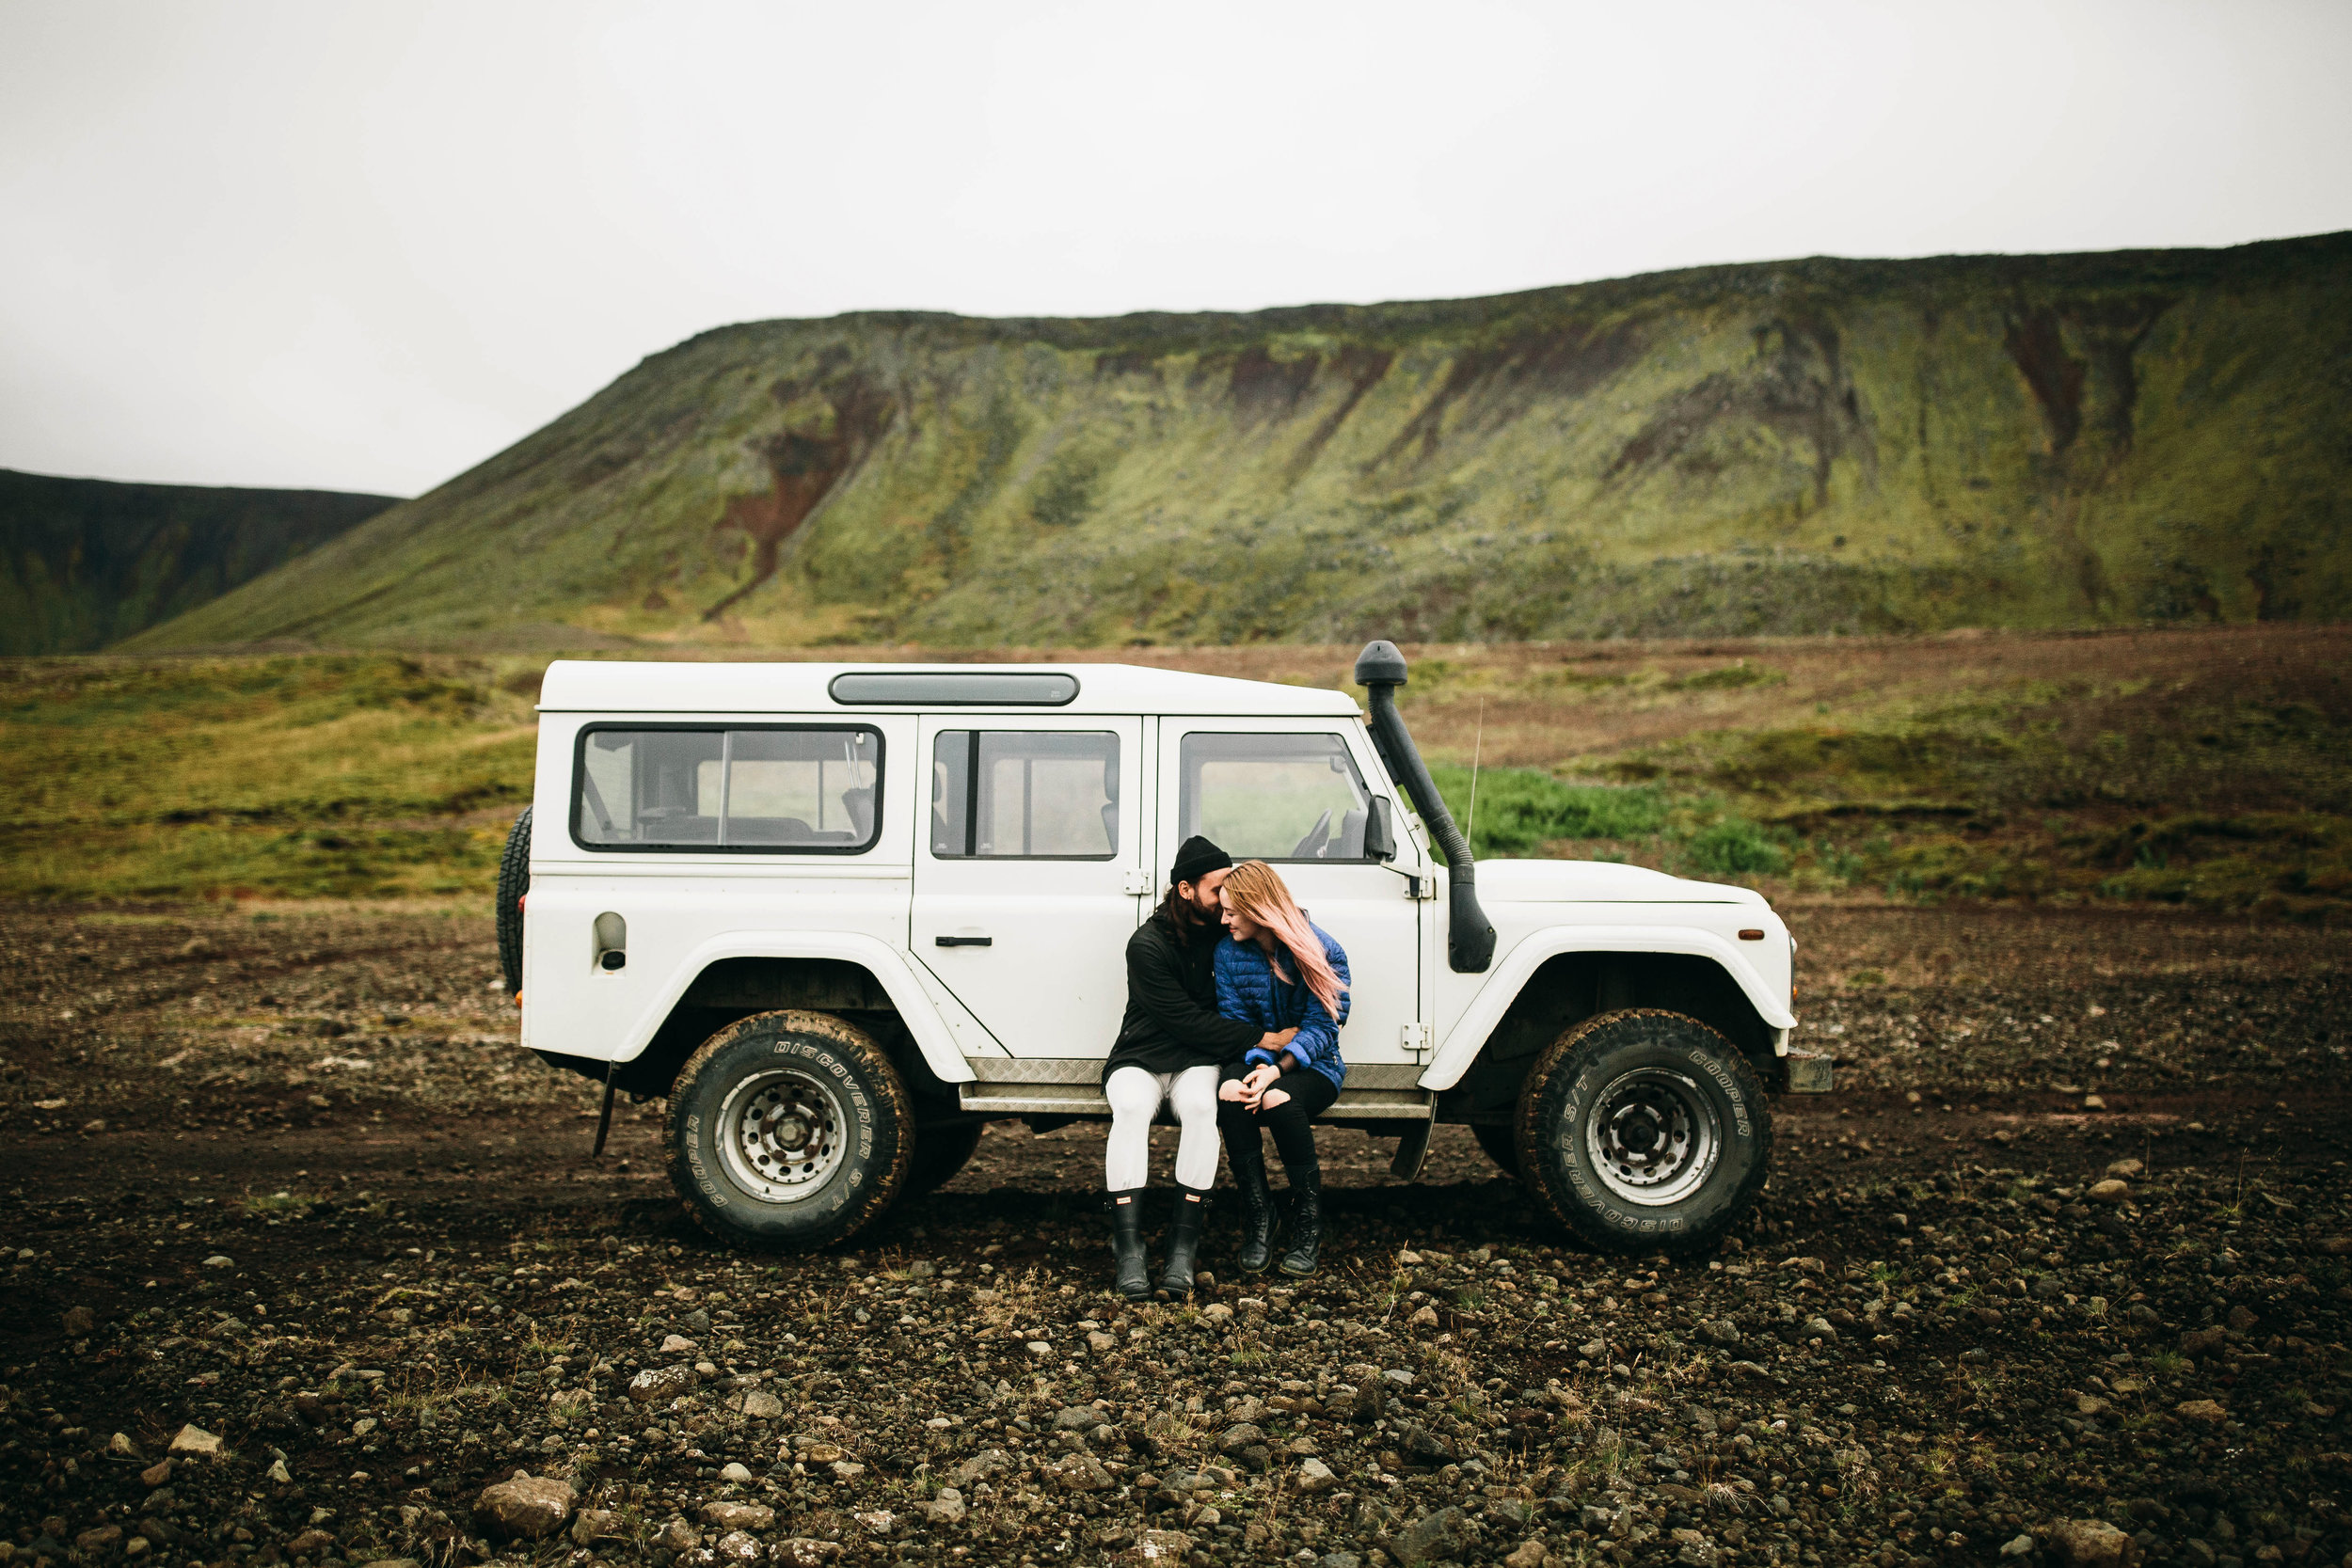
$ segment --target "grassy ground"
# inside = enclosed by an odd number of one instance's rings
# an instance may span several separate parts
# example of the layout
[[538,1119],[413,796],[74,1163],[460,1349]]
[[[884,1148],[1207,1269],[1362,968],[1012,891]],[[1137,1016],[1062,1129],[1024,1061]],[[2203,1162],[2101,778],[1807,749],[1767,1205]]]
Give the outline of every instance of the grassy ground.
[[[2352,901],[2351,628],[2270,626],[2124,633],[1415,647],[1405,710],[1458,816],[1470,820],[1481,854],[1603,856],[1760,885],[1776,896],[2156,901],[2327,918]],[[0,838],[0,896],[98,900],[478,895],[488,887],[504,828],[528,798],[538,659],[259,654],[236,657],[43,659],[0,663],[0,740],[16,765],[17,808]],[[1259,646],[1125,652],[1136,662],[1349,689],[1347,647]],[[914,650],[771,650],[765,657],[907,658]],[[1056,650],[1000,650],[996,657],[1051,657]]]

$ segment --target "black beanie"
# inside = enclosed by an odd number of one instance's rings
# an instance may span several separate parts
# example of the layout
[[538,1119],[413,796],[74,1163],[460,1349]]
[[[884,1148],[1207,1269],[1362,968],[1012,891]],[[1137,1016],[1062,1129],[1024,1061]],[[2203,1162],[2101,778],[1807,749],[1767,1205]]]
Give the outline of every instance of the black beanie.
[[1230,855],[1205,837],[1195,835],[1185,840],[1178,851],[1170,870],[1170,884],[1197,880],[1207,872],[1231,868],[1234,863]]

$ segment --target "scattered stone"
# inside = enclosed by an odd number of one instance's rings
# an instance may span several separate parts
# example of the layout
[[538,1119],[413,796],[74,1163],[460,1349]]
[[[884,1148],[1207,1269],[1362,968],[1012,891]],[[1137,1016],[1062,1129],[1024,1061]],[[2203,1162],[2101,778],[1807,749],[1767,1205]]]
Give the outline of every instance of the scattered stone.
[[1468,1551],[1472,1540],[1469,1520],[1459,1506],[1448,1506],[1415,1522],[1398,1539],[1394,1552],[1406,1568],[1419,1568],[1419,1565],[1458,1560]]
[[167,1455],[178,1457],[217,1457],[222,1451],[222,1438],[193,1424],[186,1424],[175,1434],[168,1447]]
[[629,1400],[642,1404],[649,1404],[675,1399],[694,1386],[695,1375],[691,1368],[682,1365],[660,1369],[647,1369],[637,1373],[627,1386],[627,1395]]
[[173,1469],[173,1461],[168,1457],[142,1471],[140,1477],[141,1483],[150,1488],[161,1488],[168,1482]]
[[2228,1419],[2228,1412],[2222,1404],[2211,1399],[2197,1399],[2178,1402],[2173,1412],[2182,1418],[2210,1424],[2218,1424]]
[[734,1502],[713,1502],[705,1505],[701,1512],[703,1522],[723,1530],[765,1531],[772,1527],[775,1515],[772,1509],[763,1505]]
[[769,1553],[770,1562],[779,1568],[824,1568],[843,1556],[843,1548],[838,1543],[804,1537],[793,1537],[779,1543]]
[[737,1462],[731,1462],[721,1469],[721,1481],[738,1484],[749,1484],[754,1481],[754,1477],[748,1466]]
[[689,1354],[696,1350],[696,1341],[674,1333],[666,1335],[660,1346],[660,1353],[666,1355]]
[[72,1338],[87,1338],[95,1328],[95,1316],[87,1306],[75,1305],[61,1315],[61,1325],[65,1334]]
[[1048,1465],[1045,1471],[1046,1478],[1052,1485],[1068,1492],[1097,1492],[1108,1490],[1117,1483],[1090,1453],[1079,1452],[1071,1454]]
[[784,1412],[783,1402],[777,1396],[763,1389],[753,1389],[744,1396],[743,1412],[748,1418],[764,1420],[780,1418]]
[[518,1470],[513,1479],[485,1488],[474,1504],[473,1517],[485,1532],[498,1539],[543,1539],[559,1531],[570,1518],[578,1497],[570,1482],[553,1478],[535,1478]]
[[568,1535],[576,1546],[590,1547],[599,1543],[620,1538],[623,1516],[617,1510],[582,1509],[575,1515]]
[[117,1432],[110,1436],[107,1447],[107,1453],[112,1457],[137,1460],[144,1459],[143,1454],[135,1441],[124,1433]]
[[2109,1178],[2092,1184],[2086,1195],[2090,1200],[2105,1203],[2121,1203],[2128,1197],[2130,1191],[2128,1183],[2119,1179]]
[[1310,1456],[1302,1460],[1295,1474],[1295,1486],[1302,1494],[1314,1495],[1328,1491],[1338,1485],[1338,1478],[1321,1459]]
[[768,1556],[765,1546],[755,1537],[741,1530],[734,1530],[722,1535],[711,1548],[715,1560],[723,1564],[741,1565],[762,1562]]
[[961,1491],[953,1486],[942,1486],[932,1498],[918,1505],[929,1519],[935,1523],[951,1525],[961,1522],[966,1513],[966,1505]]
[[2063,1560],[2076,1568],[2125,1568],[2139,1560],[2140,1553],[2130,1536],[2110,1523],[2097,1519],[2079,1521],[2059,1518],[2051,1527],[2052,1544]]

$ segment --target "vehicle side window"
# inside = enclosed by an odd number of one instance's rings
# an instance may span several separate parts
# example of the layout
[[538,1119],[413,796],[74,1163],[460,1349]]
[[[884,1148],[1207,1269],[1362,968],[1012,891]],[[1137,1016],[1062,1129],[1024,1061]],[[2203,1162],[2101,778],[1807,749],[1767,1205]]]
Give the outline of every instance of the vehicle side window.
[[1325,733],[1255,735],[1185,734],[1181,745],[1180,838],[1201,833],[1237,859],[1339,861],[1364,861],[1369,793],[1340,736]]
[[590,848],[644,849],[702,848],[808,853],[855,853],[871,847],[877,836],[882,736],[870,728],[593,728],[583,734],[575,787],[573,831],[576,841]]
[[1120,786],[1118,736],[1107,732],[955,730],[939,732],[935,742],[930,796],[932,854],[936,858],[1052,859],[1111,859],[1117,852]]

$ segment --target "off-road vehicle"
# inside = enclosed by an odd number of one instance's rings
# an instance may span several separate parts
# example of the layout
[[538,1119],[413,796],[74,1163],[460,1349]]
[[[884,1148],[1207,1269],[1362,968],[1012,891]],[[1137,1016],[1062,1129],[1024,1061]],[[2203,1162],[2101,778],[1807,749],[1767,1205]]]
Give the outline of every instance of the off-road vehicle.
[[1020,1118],[1036,1130],[1109,1116],[1099,1077],[1124,1007],[1126,941],[1166,891],[1168,860],[1189,834],[1277,865],[1301,904],[1347,948],[1354,978],[1343,1091],[1323,1119],[1396,1140],[1395,1173],[1417,1174],[1436,1123],[1462,1124],[1572,1232],[1601,1249],[1690,1251],[1712,1243],[1747,1210],[1767,1174],[1771,1091],[1827,1089],[1829,1061],[1789,1050],[1791,939],[1759,895],[1610,862],[1473,860],[1398,714],[1407,665],[1392,643],[1374,641],[1354,666],[1370,711],[1342,692],[1111,664],[951,666],[554,662],[544,678],[533,804],[511,835],[499,893],[501,951],[527,1048],[614,1091],[666,1098],[672,1179],[696,1216],[720,1238],[755,1247],[821,1246],[953,1177],[991,1119]]

